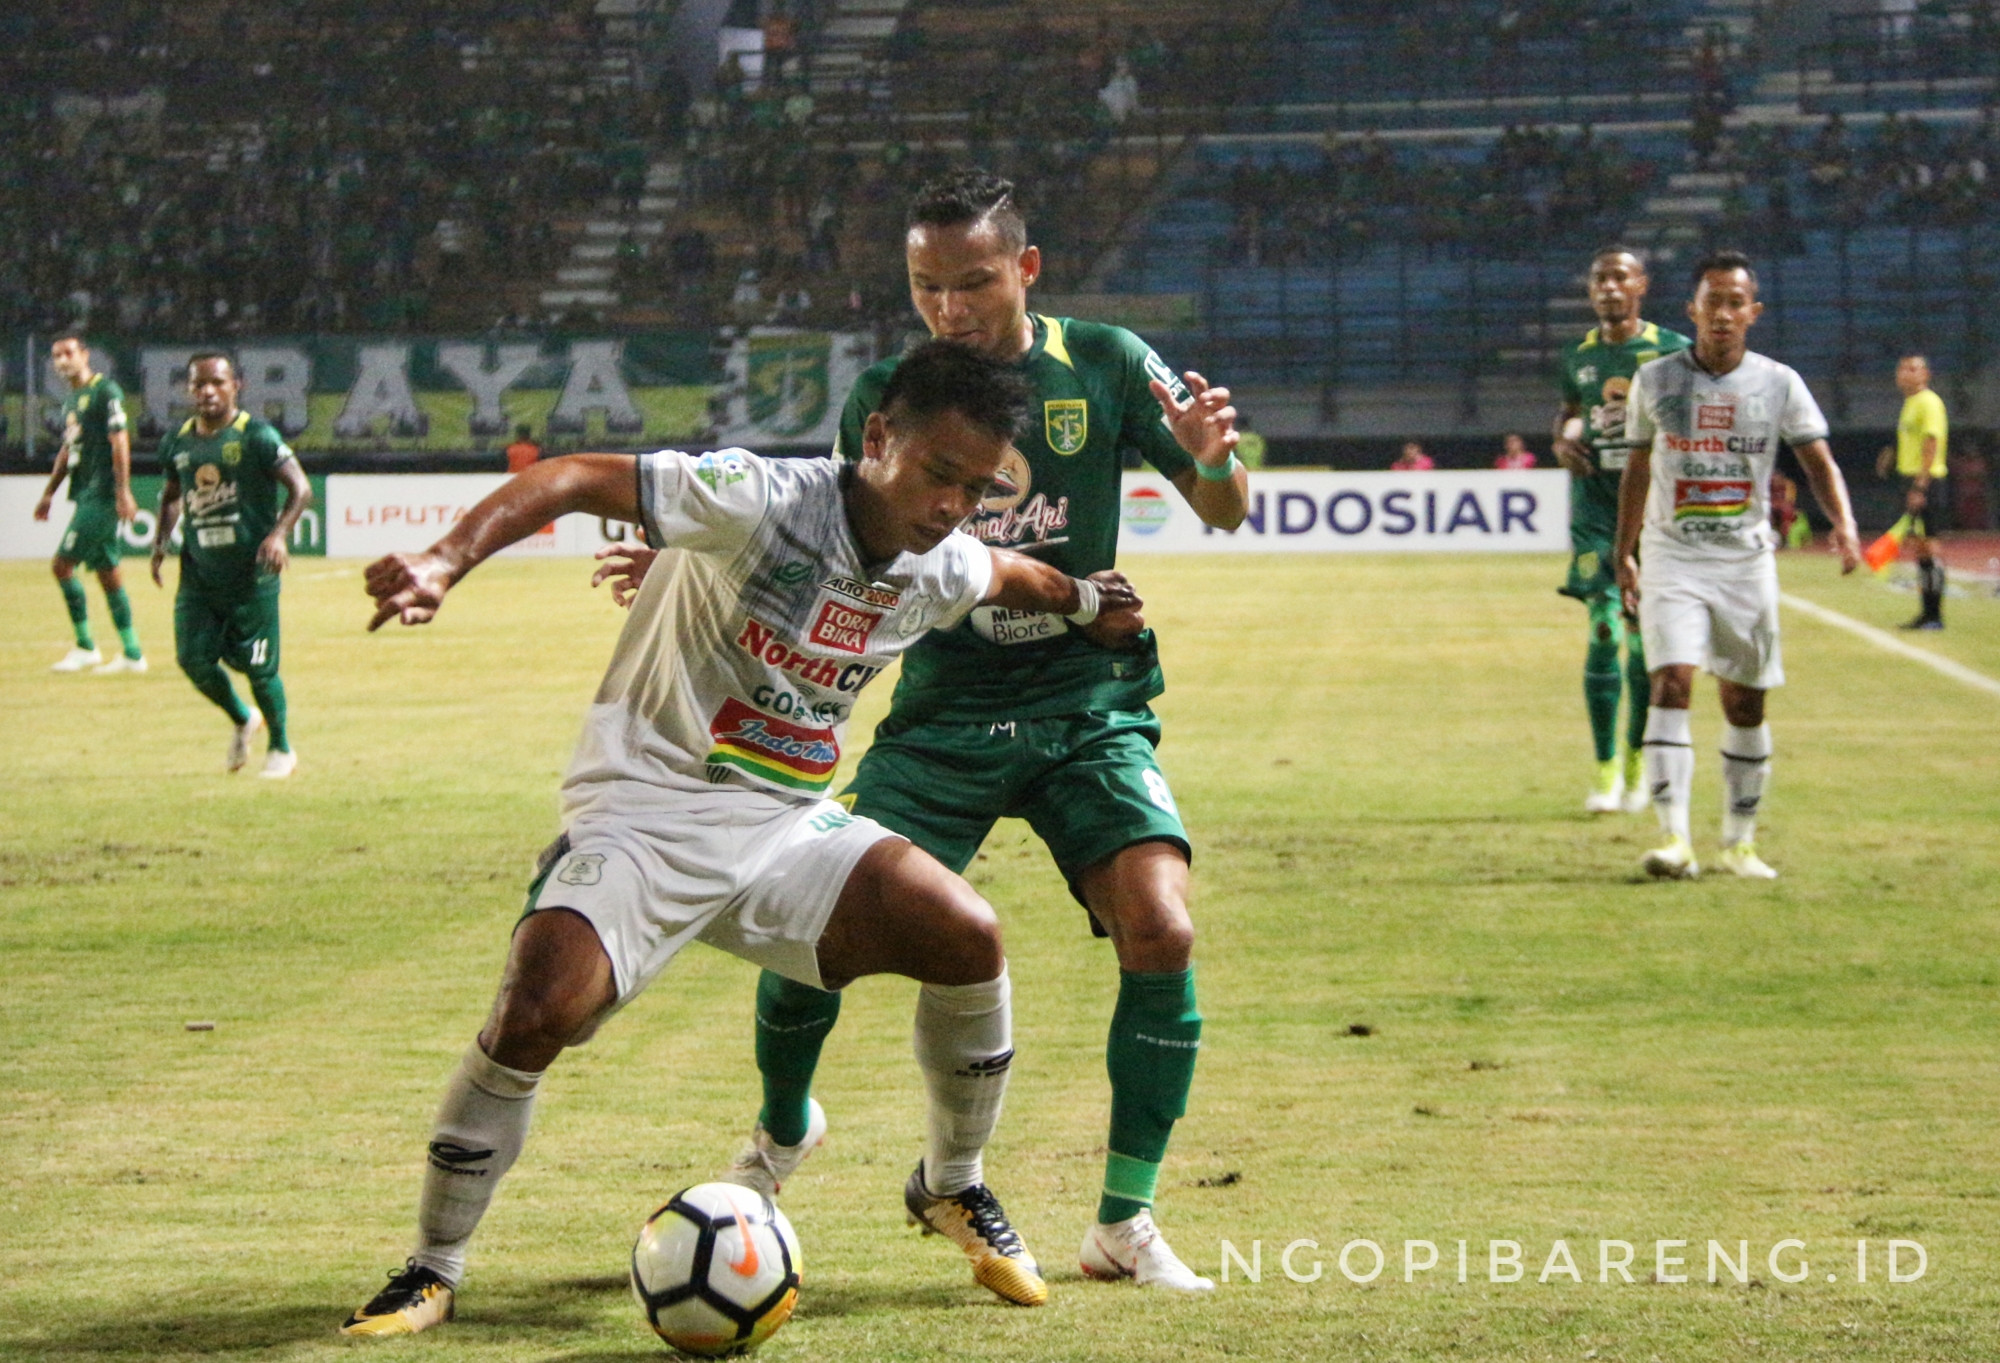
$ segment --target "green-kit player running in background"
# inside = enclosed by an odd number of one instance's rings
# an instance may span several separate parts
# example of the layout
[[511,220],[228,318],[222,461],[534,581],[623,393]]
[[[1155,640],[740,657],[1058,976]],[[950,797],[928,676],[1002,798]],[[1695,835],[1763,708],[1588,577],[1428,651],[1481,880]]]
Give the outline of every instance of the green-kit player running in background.
[[[259,726],[268,726],[268,750],[261,777],[287,778],[297,766],[286,732],[286,697],[280,677],[279,578],[288,561],[287,543],[295,523],[311,501],[311,486],[289,447],[272,425],[237,408],[240,384],[230,358],[209,351],[189,359],[188,388],[195,414],[162,441],[159,457],[165,477],[151,559],[152,579],[163,586],[161,569],[176,520],[185,517],[175,616],[177,660],[195,687],[228,715],[234,727],[227,758],[227,770],[238,771],[248,759],[250,740]],[[247,676],[258,711],[247,710],[220,664],[224,663]]]
[[[1650,806],[1641,759],[1650,683],[1638,632],[1623,610],[1612,551],[1617,521],[1619,480],[1627,459],[1625,421],[1631,380],[1639,365],[1686,348],[1690,338],[1643,320],[1639,312],[1649,284],[1645,263],[1634,249],[1607,246],[1592,259],[1587,292],[1599,325],[1560,353],[1562,407],[1557,418],[1553,453],[1572,475],[1570,523],[1572,554],[1567,580],[1558,590],[1583,602],[1588,610],[1589,638],[1585,657],[1584,689],[1597,766],[1593,787],[1584,804],[1589,813],[1642,813]],[[1627,695],[1626,751],[1621,763],[1616,747],[1621,690]]]
[[[1213,1288],[1172,1254],[1150,1217],[1161,1164],[1190,1089],[1201,1030],[1191,963],[1193,928],[1185,903],[1190,848],[1169,787],[1153,756],[1160,729],[1148,703],[1165,688],[1150,630],[1126,653],[1091,644],[1055,617],[980,609],[955,630],[928,635],[905,653],[894,701],[843,800],[958,871],[970,863],[998,817],[1024,817],[1050,850],[1097,932],[1111,936],[1122,973],[1106,1053],[1113,1095],[1103,1192],[1080,1255],[1086,1274],[1188,1292]],[[1029,314],[1026,295],[1041,269],[1008,181],[968,171],[926,185],[912,204],[905,246],[913,303],[932,334],[1019,366],[1034,390],[1029,428],[1007,453],[998,480],[968,529],[991,545],[1027,552],[1081,577],[1114,567],[1124,451],[1133,450],[1170,478],[1205,522],[1231,530],[1248,509],[1228,392],[1189,374],[1186,388],[1139,337],[1117,327]],[[987,1087],[981,1122],[949,1121],[933,1096],[926,1154],[904,1190],[910,1219],[950,1238],[969,1256],[978,1281],[1013,1303],[1039,1305],[1048,1293],[1037,1266],[984,1182],[981,1153],[997,1119],[1007,1068],[998,1064],[977,1080]],[[758,985],[756,1049],[765,1102],[751,1141],[725,1176],[773,1196],[825,1133],[825,1115],[808,1095],[823,1043],[839,1012],[841,997],[764,972]],[[852,458],[897,359],[874,366],[859,379],[843,413],[839,451]],[[596,577],[627,593],[652,555],[625,545]]]
[[[93,371],[88,341],[77,333],[64,333],[51,343],[52,366],[71,388],[62,406],[63,435],[49,482],[32,515],[36,521],[47,521],[56,494],[67,476],[74,512],[51,566],[65,600],[74,632],[74,648],[51,669],[58,672],[144,673],[148,668],[132,621],[130,604],[119,569],[122,525],[132,522],[138,509],[130,489],[130,444],[122,389],[110,376]],[[121,655],[103,663],[89,625],[84,587],[75,575],[79,565],[96,572],[123,647]]]

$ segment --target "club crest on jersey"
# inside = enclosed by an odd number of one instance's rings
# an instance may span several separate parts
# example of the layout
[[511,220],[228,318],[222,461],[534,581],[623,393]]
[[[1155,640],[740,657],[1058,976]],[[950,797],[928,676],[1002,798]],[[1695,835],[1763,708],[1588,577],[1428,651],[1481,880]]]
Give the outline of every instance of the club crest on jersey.
[[836,731],[830,728],[813,728],[790,723],[761,712],[734,697],[726,700],[711,722],[712,748],[706,758],[707,765],[731,767],[790,788],[813,791],[824,789],[830,783],[840,755]]
[[600,853],[576,853],[567,858],[563,867],[555,877],[561,883],[573,886],[586,886],[598,884],[602,877],[602,869],[607,855]]
[[220,458],[224,464],[233,466],[239,463],[242,457],[242,444],[237,441],[228,441],[221,446]]
[[1086,399],[1049,399],[1044,404],[1046,442],[1055,453],[1066,456],[1077,454],[1085,447],[1088,435],[1088,405]]

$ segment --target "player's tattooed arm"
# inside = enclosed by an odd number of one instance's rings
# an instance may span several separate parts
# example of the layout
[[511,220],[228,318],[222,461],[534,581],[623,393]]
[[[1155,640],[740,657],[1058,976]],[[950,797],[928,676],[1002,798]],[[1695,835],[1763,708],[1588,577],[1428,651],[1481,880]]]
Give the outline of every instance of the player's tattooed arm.
[[1820,507],[1832,523],[1831,545],[1840,556],[1843,574],[1854,572],[1861,559],[1858,534],[1844,477],[1833,457],[1827,439],[1815,439],[1793,447],[1794,453],[1805,472]]
[[150,557],[150,574],[157,587],[163,587],[162,567],[174,527],[178,520],[181,507],[182,489],[178,475],[171,464],[167,464],[161,490]]
[[609,454],[579,454],[535,463],[481,501],[442,539],[421,554],[390,554],[367,567],[364,585],[378,607],[368,627],[372,631],[394,618],[409,626],[425,623],[434,617],[446,592],[482,561],[565,514],[577,512],[630,523],[640,520],[635,456]]
[[659,552],[643,544],[622,542],[601,548],[594,557],[603,563],[594,573],[590,584],[593,588],[607,581],[612,584],[611,589],[615,605],[629,608]]
[[[1183,376],[1190,398],[1182,404],[1165,382],[1155,378],[1148,384],[1178,445],[1206,469],[1219,470],[1228,465],[1241,436],[1234,426],[1237,411],[1230,403],[1230,389],[1211,385],[1198,373],[1189,370]],[[1228,479],[1200,477],[1200,470],[1188,469],[1171,479],[1198,516],[1208,525],[1233,532],[1246,517],[1248,508],[1248,473],[1239,466]]]

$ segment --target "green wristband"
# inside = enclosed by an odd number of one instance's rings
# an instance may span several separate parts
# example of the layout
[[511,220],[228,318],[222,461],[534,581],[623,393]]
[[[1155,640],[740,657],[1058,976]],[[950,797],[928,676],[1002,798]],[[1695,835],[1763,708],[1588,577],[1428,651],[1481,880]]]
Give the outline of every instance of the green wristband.
[[1231,479],[1242,466],[1233,450],[1224,465],[1214,469],[1199,461],[1195,462],[1196,470],[1200,478],[1206,481],[1219,482]]

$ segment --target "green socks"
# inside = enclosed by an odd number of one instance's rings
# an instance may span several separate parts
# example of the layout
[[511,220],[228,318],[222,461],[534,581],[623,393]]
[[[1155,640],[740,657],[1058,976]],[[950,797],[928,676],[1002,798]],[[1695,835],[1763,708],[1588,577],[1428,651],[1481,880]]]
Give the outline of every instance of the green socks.
[[198,691],[227,713],[233,723],[239,726],[248,721],[250,713],[236,693],[220,665],[212,661],[202,665],[192,665],[183,660],[181,665],[184,672]]
[[1201,1020],[1196,1003],[1192,968],[1178,972],[1148,973],[1121,971],[1119,995],[1111,1023],[1106,1055],[1112,1094],[1110,1132],[1103,1193],[1097,1213],[1100,1224],[1126,1220],[1153,1204],[1160,1170],[1175,1123],[1185,1112],[1200,1042]]
[[1645,735],[1647,713],[1650,703],[1650,679],[1641,641],[1635,629],[1628,635],[1625,665],[1625,677],[1628,700],[1628,714],[1626,730],[1628,751],[1636,753],[1641,750]]
[[776,1144],[795,1146],[806,1137],[811,1084],[825,1039],[837,1020],[841,1005],[841,993],[813,988],[764,969],[757,985],[755,1055],[763,1084],[764,1103],[758,1119]]
[[88,622],[86,598],[83,585],[73,577],[58,579],[72,624],[77,649],[92,650],[96,646]]
[[1616,751],[1617,717],[1623,682],[1619,667],[1619,652],[1624,633],[1623,624],[1615,603],[1600,598],[1589,602],[1589,640],[1586,653],[1583,685],[1596,759],[1600,764],[1612,760]]
[[265,719],[269,736],[268,746],[271,751],[290,752],[286,729],[287,712],[285,691],[280,677],[273,675],[267,678],[250,680],[250,686],[255,703]]
[[125,589],[121,586],[105,593],[111,616],[123,645],[124,654],[127,658],[137,660],[143,655],[133,623],[130,601]]

